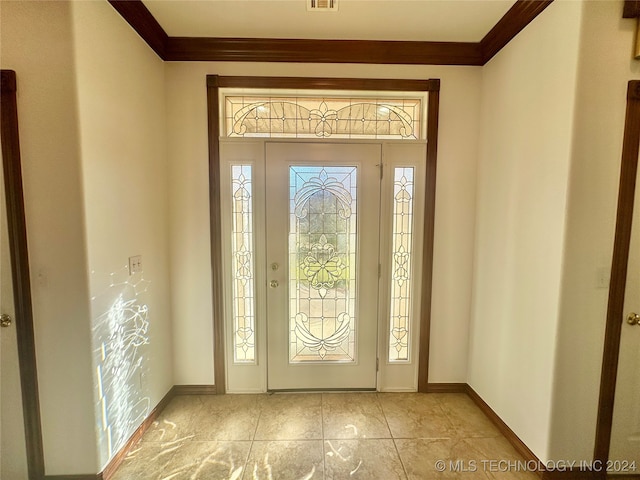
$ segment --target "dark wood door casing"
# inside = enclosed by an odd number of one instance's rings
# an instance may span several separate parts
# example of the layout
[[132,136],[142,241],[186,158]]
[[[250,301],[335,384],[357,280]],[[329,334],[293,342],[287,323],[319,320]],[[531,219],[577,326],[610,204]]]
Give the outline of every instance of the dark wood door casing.
[[220,88],[263,88],[335,90],[408,91],[428,91],[426,175],[426,184],[423,248],[422,281],[421,304],[418,391],[427,393],[428,385],[429,337],[431,314],[432,271],[433,259],[435,207],[440,79],[418,80],[364,79],[344,78],[268,77],[242,77],[207,75],[207,85],[210,200],[212,289],[214,324],[214,374],[217,393],[221,394],[226,392],[223,309],[222,244],[220,193],[220,159],[219,152],[220,124],[218,106]]
[[640,80],[633,80],[628,83],[625,121],[616,222],[606,322],[603,358],[595,441],[594,458],[606,465],[609,455],[620,345],[620,338],[623,324],[624,304],[632,226],[638,164],[638,156],[640,152]]
[[15,325],[17,338],[25,433],[29,480],[40,480],[44,474],[44,462],[37,374],[28,250],[23,190],[17,104],[17,82],[16,73],[11,70],[2,70],[0,82],[1,97],[0,112],[0,130],[9,240],[15,310]]

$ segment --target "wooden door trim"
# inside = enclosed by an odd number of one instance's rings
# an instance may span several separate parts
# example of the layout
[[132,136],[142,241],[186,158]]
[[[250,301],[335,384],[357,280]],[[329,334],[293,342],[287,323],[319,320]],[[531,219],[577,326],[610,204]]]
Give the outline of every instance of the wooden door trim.
[[222,251],[222,218],[220,189],[221,183],[219,138],[220,132],[219,99],[219,77],[215,75],[207,75],[207,97],[209,149],[209,190],[210,212],[210,232],[212,283],[214,352],[214,384],[218,394],[226,393],[224,319],[224,287]]
[[624,303],[634,204],[640,142],[640,80],[633,80],[628,82],[627,99],[618,201],[610,284],[607,313],[597,421],[594,454],[594,460],[601,460],[605,465],[609,457],[620,342],[621,330],[623,325]]
[[427,190],[425,201],[422,278],[421,302],[419,372],[418,391],[426,392],[428,388],[429,337],[430,329],[435,208],[435,199],[440,79],[416,80],[273,77],[246,77],[207,75],[210,201],[212,284],[214,335],[214,379],[217,393],[222,394],[226,392],[223,303],[223,282],[221,210],[220,199],[220,159],[219,150],[220,126],[218,105],[219,97],[219,88],[225,87],[236,88],[280,88],[337,90],[424,91],[428,92],[426,175],[425,183]]
[[439,95],[440,83],[438,79],[437,88],[429,92],[427,123],[427,145],[425,191],[425,205],[423,229],[423,258],[422,265],[421,306],[418,377],[418,391],[424,393],[428,392],[428,374],[431,319],[431,309],[433,274],[433,260],[435,229],[435,205],[438,137],[439,113]]
[[44,476],[44,460],[37,376],[30,277],[21,165],[16,92],[17,88],[16,73],[11,70],[2,70],[0,82],[1,97],[0,112],[0,127],[7,214],[15,312],[14,324],[16,329],[24,421],[29,480],[38,480]]

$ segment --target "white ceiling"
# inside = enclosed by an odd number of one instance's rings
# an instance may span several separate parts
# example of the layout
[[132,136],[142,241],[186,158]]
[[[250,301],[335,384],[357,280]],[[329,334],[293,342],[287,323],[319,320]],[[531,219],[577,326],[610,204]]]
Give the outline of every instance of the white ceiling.
[[169,36],[200,37],[225,37],[392,40],[479,42],[515,2],[515,0],[338,0],[338,11],[307,12],[306,0],[143,0],[147,7]]

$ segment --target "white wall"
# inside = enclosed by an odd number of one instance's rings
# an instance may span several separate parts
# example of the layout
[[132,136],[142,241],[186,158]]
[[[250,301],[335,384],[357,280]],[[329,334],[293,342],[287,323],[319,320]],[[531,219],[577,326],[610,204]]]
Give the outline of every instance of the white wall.
[[571,172],[562,292],[554,388],[550,456],[557,459],[592,459],[593,455],[608,289],[598,287],[597,279],[601,268],[609,275],[612,255],[626,100],[627,81],[640,78],[640,62],[632,59],[636,20],[622,18],[623,2],[591,1],[584,3],[583,11]]
[[[167,172],[165,143],[164,64],[106,2],[24,2],[2,2],[0,66],[17,71],[19,116],[31,273],[46,475],[97,474],[173,384],[170,333]],[[143,319],[149,322],[147,330],[139,329],[137,340],[147,340],[138,349],[125,348],[116,323],[125,327]],[[120,366],[128,374],[117,376],[118,386],[102,385],[104,398],[97,398],[96,367]],[[144,273],[129,278],[126,268],[128,256],[142,254]],[[101,400],[106,401],[112,444],[102,427]]]
[[436,226],[430,370],[430,382],[465,382],[467,377],[467,337],[470,303],[475,201],[476,154],[480,93],[480,69],[473,67],[423,67],[405,66],[209,63],[166,63],[168,154],[170,169],[170,211],[173,331],[176,384],[213,384],[213,348],[209,224],[206,82],[206,74],[260,76],[348,77],[441,79],[440,127],[436,208]]
[[548,450],[552,391],[561,276],[576,77],[581,4],[577,2],[555,2],[483,68],[482,102],[478,168],[474,283],[468,383],[540,459],[547,460]]
[[[168,185],[166,155],[166,126],[164,83],[164,63],[108,3],[79,1],[73,3],[73,16],[82,167],[91,306],[94,372],[101,371],[100,376],[94,380],[100,468],[104,467],[173,385],[168,258]],[[130,276],[128,270],[128,257],[142,255],[143,272]],[[102,423],[103,407],[107,413],[107,421]],[[121,368],[116,375],[111,369],[116,366]]]
[[84,231],[83,193],[81,176],[71,5],[57,2],[1,2],[1,67],[16,70],[18,86],[18,105],[28,242],[31,266],[34,321],[46,474],[96,473],[97,463],[95,441],[91,358],[91,341],[87,262]]

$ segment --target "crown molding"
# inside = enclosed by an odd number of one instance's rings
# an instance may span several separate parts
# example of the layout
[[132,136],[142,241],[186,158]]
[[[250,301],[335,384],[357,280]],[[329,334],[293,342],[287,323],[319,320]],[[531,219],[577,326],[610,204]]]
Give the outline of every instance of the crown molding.
[[155,52],[162,60],[166,60],[165,50],[169,37],[141,0],[107,0],[111,5],[130,25],[138,34]]
[[398,41],[342,40],[276,39],[246,38],[210,38],[170,37],[167,45],[166,61],[228,61],[253,62],[326,63],[383,64],[438,65],[480,65],[483,60],[479,43]]
[[640,0],[624,0],[623,14],[622,17],[625,18],[635,18],[640,17]]
[[436,65],[480,66],[486,63],[545,9],[554,0],[518,0],[480,42],[441,42],[407,41],[283,39],[245,38],[169,37],[141,0],[107,0],[117,11],[164,61],[221,61],[246,62],[330,63]]
[[492,58],[545,9],[554,1],[552,0],[518,0],[485,36],[480,43],[480,48],[482,56],[482,65],[486,64]]

